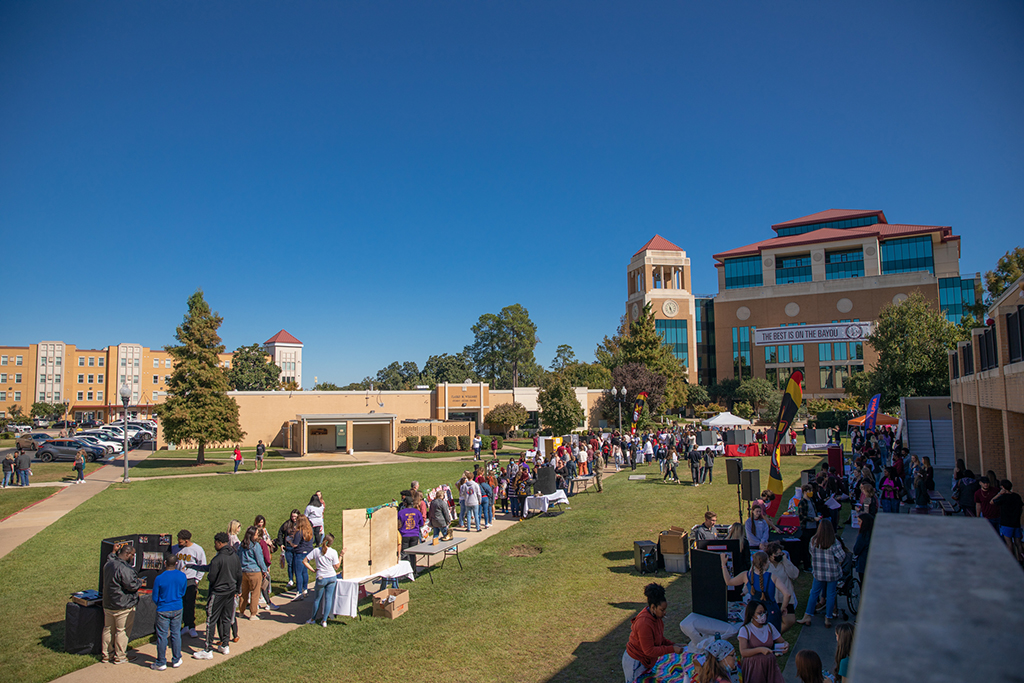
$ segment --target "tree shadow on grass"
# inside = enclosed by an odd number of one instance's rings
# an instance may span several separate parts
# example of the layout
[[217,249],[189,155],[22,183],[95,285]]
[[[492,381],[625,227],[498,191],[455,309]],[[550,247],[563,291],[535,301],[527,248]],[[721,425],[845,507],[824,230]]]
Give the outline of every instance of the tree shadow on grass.
[[203,465],[198,465],[194,459],[174,458],[159,458],[155,459],[151,457],[136,464],[133,469],[141,471],[151,469],[174,468],[209,467],[226,465],[228,461],[206,460]]

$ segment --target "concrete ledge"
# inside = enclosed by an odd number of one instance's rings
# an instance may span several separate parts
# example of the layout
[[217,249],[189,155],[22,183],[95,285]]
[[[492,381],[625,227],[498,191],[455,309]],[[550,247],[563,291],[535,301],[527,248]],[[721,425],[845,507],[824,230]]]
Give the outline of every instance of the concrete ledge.
[[849,680],[853,683],[899,682],[960,683],[964,681],[1024,681],[1016,654],[1024,628],[1024,573],[989,524],[982,519],[888,514],[879,514],[873,532],[851,660]]

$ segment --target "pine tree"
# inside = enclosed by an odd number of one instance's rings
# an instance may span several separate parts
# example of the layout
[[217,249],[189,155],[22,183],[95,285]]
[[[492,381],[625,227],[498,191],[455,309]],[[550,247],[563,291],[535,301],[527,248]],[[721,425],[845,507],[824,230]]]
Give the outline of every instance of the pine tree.
[[239,424],[239,409],[235,400],[227,395],[229,388],[227,372],[220,367],[218,355],[226,350],[217,332],[223,319],[211,310],[204,298],[202,290],[198,290],[188,298],[188,312],[176,332],[176,338],[182,345],[164,347],[174,360],[174,370],[168,382],[168,399],[158,409],[166,441],[176,443],[196,443],[198,448],[197,464],[205,464],[205,447],[209,444],[217,444],[240,441],[244,436]]

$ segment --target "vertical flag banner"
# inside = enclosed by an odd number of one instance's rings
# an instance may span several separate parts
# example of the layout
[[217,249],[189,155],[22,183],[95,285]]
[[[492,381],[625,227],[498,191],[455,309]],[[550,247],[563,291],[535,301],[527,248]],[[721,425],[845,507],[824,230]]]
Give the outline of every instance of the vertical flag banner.
[[785,488],[782,481],[781,468],[780,447],[782,439],[789,429],[802,401],[802,392],[800,384],[803,378],[802,372],[798,370],[793,372],[788,381],[786,390],[783,396],[779,414],[775,427],[775,437],[771,452],[771,461],[768,485],[768,489],[777,495],[769,511],[769,515],[774,515],[781,501],[781,495]]
[[864,425],[864,431],[874,431],[879,411],[881,394],[877,394],[869,400],[867,407]]
[[633,416],[631,428],[631,433],[635,435],[639,421],[648,396],[647,392],[640,392],[636,398],[634,404]]

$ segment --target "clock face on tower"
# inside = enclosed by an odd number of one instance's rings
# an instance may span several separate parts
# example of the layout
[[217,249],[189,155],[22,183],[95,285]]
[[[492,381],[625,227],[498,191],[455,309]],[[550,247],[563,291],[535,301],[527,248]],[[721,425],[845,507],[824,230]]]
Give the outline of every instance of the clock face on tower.
[[633,320],[639,320],[640,310],[638,304],[634,303],[631,311]]
[[676,301],[669,299],[664,302],[662,308],[664,314],[669,317],[675,317],[678,313],[678,305]]

